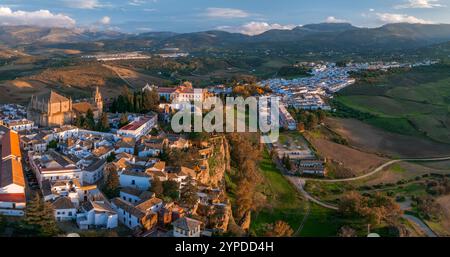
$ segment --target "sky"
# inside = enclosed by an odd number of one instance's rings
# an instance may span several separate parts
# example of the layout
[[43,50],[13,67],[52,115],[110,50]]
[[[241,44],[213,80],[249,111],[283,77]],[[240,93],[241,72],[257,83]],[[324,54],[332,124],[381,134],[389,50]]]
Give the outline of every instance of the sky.
[[376,27],[384,24],[404,22],[413,23],[450,23],[450,0],[295,0],[38,0],[0,0],[0,25],[34,25],[46,27],[73,27],[97,30],[116,30],[129,33],[140,33],[154,31],[190,32],[216,29],[253,35],[258,34],[270,29],[288,29],[305,24],[325,22],[348,22],[360,27]]

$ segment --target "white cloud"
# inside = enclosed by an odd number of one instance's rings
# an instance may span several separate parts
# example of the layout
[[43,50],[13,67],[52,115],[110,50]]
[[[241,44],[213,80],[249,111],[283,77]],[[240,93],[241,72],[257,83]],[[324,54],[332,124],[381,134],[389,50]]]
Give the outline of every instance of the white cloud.
[[243,10],[238,9],[226,8],[208,8],[207,7],[205,16],[212,18],[228,18],[226,19],[233,18],[244,18],[250,16],[250,14]]
[[376,10],[372,8],[371,9],[370,7],[369,12],[374,12]]
[[0,7],[0,25],[32,25],[46,27],[71,27],[75,26],[76,21],[70,17],[66,15],[60,14],[52,14],[49,10],[27,11],[20,11],[22,10],[13,11],[7,7]]
[[384,23],[412,23],[429,24],[433,24],[434,22],[422,19],[412,16],[404,14],[388,13],[376,13],[378,20]]
[[406,3],[394,6],[395,9],[399,9],[416,8],[422,8],[420,9],[427,8],[443,7],[445,6],[439,3],[438,4],[439,0],[408,0]]
[[218,30],[222,30],[230,32],[246,34],[247,35],[257,35],[273,29],[286,30],[290,30],[294,28],[299,25],[293,25],[291,24],[287,25],[283,25],[275,23],[274,24],[270,24],[266,22],[259,22],[253,21],[237,27],[227,26],[223,26],[217,27]]
[[152,28],[148,27],[140,27],[136,28],[137,31],[141,31],[148,32],[154,30]]
[[111,20],[112,19],[108,16],[104,16],[99,22],[101,23],[99,24],[106,25],[110,24]]
[[325,21],[327,23],[343,23],[347,22],[347,21],[343,19],[339,19],[333,16],[329,16]]
[[104,6],[97,0],[64,0],[64,1],[68,7],[80,9],[92,9]]
[[145,0],[132,0],[128,2],[129,5],[138,6],[140,6],[148,2]]

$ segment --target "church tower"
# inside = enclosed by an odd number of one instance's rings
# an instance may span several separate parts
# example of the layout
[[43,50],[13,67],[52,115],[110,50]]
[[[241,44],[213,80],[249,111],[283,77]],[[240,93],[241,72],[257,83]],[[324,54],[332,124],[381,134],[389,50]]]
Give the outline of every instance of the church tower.
[[101,94],[98,86],[97,85],[94,97],[94,103],[97,108],[98,108],[99,114],[101,114],[103,110],[103,102]]

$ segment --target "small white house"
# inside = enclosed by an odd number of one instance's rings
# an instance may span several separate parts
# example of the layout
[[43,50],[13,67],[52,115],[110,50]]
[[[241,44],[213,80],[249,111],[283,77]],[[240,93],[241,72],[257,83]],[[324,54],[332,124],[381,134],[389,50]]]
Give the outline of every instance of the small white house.
[[54,211],[55,219],[58,221],[67,221],[76,219],[76,213],[77,211],[74,205],[69,197],[60,197],[52,203],[52,204]]
[[151,186],[151,179],[149,175],[144,172],[137,172],[126,170],[121,172],[119,178],[121,188],[122,187],[130,187],[145,191],[149,189]]
[[78,225],[80,229],[103,228],[110,229],[114,228],[118,226],[118,216],[116,212],[106,200],[98,201],[94,201],[90,200],[81,205],[81,213],[78,213],[76,220]]
[[106,163],[106,159],[99,159],[97,160],[92,162],[92,164],[85,168],[83,174],[83,181],[84,183],[93,184],[95,183],[103,177],[103,170]]
[[142,211],[136,208],[130,203],[121,199],[122,198],[114,198],[112,201],[112,205],[118,214],[118,217],[119,221],[129,228],[133,229],[140,226],[141,224],[141,219],[145,216],[145,212]]
[[200,237],[201,231],[201,222],[187,217],[183,217],[178,219],[172,223],[173,227],[173,236],[176,237]]

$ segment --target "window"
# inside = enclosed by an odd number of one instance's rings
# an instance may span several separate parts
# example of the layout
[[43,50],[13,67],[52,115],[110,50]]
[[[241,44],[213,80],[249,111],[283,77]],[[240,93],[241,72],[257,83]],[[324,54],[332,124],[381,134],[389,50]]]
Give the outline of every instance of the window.
[[135,185],[135,180],[132,180],[131,183],[133,185]]
[[72,216],[72,212],[70,210],[68,213],[68,216]]

